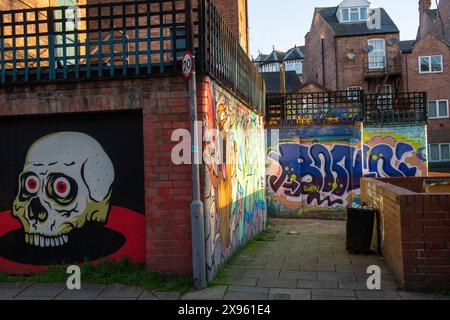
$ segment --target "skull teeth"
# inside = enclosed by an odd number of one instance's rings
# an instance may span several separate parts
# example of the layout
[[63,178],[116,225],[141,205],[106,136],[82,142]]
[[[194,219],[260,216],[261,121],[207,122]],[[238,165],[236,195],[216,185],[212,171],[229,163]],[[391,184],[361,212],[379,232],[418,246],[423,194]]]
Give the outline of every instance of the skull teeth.
[[33,234],[25,234],[25,242],[30,245],[37,247],[45,248],[50,247],[57,247],[62,246],[68,243],[68,235],[64,235],[53,237],[49,237]]

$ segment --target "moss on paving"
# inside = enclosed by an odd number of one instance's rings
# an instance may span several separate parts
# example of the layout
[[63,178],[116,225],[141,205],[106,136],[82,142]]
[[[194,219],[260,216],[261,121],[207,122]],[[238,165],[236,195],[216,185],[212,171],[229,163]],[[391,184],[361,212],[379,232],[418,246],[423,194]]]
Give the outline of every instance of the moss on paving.
[[[103,284],[107,285],[112,284],[121,284],[131,286],[137,286],[149,291],[160,291],[164,292],[173,291],[177,291],[183,294],[189,292],[192,288],[192,280],[188,278],[167,278],[160,274],[149,272],[146,268],[145,264],[137,264],[125,259],[117,262],[109,261],[103,261],[95,265],[88,262],[80,265],[81,271],[81,279],[83,283]],[[65,283],[70,275],[66,273],[67,265],[52,267],[43,272],[34,274],[27,276],[12,276],[0,273],[0,282],[6,282],[23,283],[27,282],[40,283]]]
[[[255,253],[264,248],[267,242],[271,242],[275,241],[276,236],[279,232],[271,229],[267,229],[256,236],[251,240],[243,247],[236,251],[228,260],[218,271],[214,279],[209,282],[208,285],[211,286],[226,285],[231,275],[232,267],[237,266],[245,265],[245,262],[239,261],[237,260],[242,254],[246,254],[250,255]],[[270,227],[275,223],[269,222]]]

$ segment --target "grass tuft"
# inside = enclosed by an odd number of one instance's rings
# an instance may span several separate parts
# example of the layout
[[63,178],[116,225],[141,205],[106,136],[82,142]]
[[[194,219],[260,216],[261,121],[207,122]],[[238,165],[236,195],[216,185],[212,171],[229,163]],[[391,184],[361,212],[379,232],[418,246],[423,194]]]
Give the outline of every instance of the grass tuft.
[[[177,291],[183,294],[189,292],[192,288],[192,280],[188,278],[169,278],[157,273],[149,272],[146,268],[145,264],[134,263],[127,259],[117,261],[104,260],[95,265],[89,262],[84,263],[80,265],[82,283],[105,284],[105,285],[114,284],[121,284],[131,286],[137,286],[149,291],[160,291],[164,292],[173,291]],[[69,275],[66,273],[67,265],[61,265],[52,267],[43,272],[34,274],[27,276],[13,276],[0,273],[0,282],[7,282],[22,283],[26,282],[49,283],[66,282]]]

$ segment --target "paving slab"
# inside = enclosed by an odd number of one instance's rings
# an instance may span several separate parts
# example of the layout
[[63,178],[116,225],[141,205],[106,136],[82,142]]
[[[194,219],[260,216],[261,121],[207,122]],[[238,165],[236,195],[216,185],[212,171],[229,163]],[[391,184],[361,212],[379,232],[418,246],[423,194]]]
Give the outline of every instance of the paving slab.
[[83,301],[90,300],[94,300],[102,293],[103,289],[84,289],[80,290],[65,290],[55,297],[55,300],[79,300]]
[[274,289],[270,289],[268,299],[271,300],[283,300],[281,299],[277,299],[277,297],[290,297],[287,299],[282,299],[285,300],[311,300],[311,290],[307,289],[288,289],[272,288]]
[[318,272],[317,274],[318,280],[330,280],[334,281],[353,282],[357,282],[356,277],[354,273],[333,272]]
[[332,301],[336,300],[338,301],[351,300],[357,300],[356,297],[345,297],[327,296],[319,296],[313,295],[312,298],[312,300],[328,301]]
[[133,286],[127,286],[119,284],[114,284],[112,285],[108,285],[101,293],[98,297],[98,299],[104,299],[127,298],[136,299],[140,296],[141,296],[144,290],[141,288]]
[[268,294],[256,293],[234,292],[227,292],[224,298],[224,300],[240,301],[246,301],[244,300],[251,301],[260,301],[267,300],[268,296]]
[[152,293],[145,291],[140,295],[142,296],[139,296],[138,300],[160,300],[157,296]]
[[269,288],[254,287],[236,286],[229,286],[228,288],[228,292],[235,292],[253,294],[265,294],[267,295],[269,291]]
[[271,278],[260,278],[257,284],[258,287],[267,288],[289,288],[293,289],[297,288],[297,281],[294,279]]
[[226,286],[215,286],[203,290],[197,291],[192,292],[188,293],[181,297],[181,300],[222,300],[224,297],[228,287]]
[[300,266],[300,270],[302,271],[306,271],[325,272],[335,272],[335,268],[334,264],[307,264],[301,263]]
[[401,300],[401,296],[396,292],[375,291],[357,291],[359,290],[355,291],[355,294],[358,300]]
[[280,273],[280,270],[278,269],[248,269],[250,270],[246,270],[243,276],[243,277],[250,278],[277,278]]
[[49,298],[53,298],[62,292],[67,289],[67,285],[60,283],[35,283],[21,291],[19,295],[15,298],[31,297],[40,298],[40,297]]
[[330,289],[311,289],[313,297],[314,296],[318,296],[335,297],[355,297],[354,291],[352,290],[331,289]]
[[24,296],[21,295],[14,297],[13,301],[14,300],[23,300],[30,301],[47,300],[54,300],[55,297],[53,296],[48,297],[40,296]]
[[297,283],[297,288],[301,288],[320,289],[338,289],[338,283],[337,281],[311,280],[299,280]]
[[317,278],[317,273],[312,271],[284,271],[282,270],[279,276],[281,278],[289,279],[302,280],[316,280]]
[[181,296],[182,295],[178,292],[154,292],[155,296],[159,298],[161,300],[166,300],[170,301],[179,300]]
[[10,300],[14,298],[15,296],[19,295],[22,291],[22,289],[12,289],[14,288],[8,289],[1,289],[0,287],[0,300]]

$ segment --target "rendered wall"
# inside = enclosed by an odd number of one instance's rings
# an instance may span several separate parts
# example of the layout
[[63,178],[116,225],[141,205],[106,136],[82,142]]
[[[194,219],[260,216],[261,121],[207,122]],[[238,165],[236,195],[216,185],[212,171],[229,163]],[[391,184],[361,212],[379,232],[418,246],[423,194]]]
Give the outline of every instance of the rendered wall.
[[204,194],[205,216],[209,218],[205,221],[207,268],[208,279],[212,279],[221,265],[239,248],[265,228],[266,224],[265,158],[264,129],[263,117],[252,111],[216,83],[206,78],[203,86],[202,101],[204,132]]
[[268,214],[275,216],[294,217],[331,215],[338,216],[351,202],[360,203],[360,180],[363,176],[378,177],[422,176],[428,175],[426,155],[426,126],[414,126],[387,128],[364,128],[360,125],[327,125],[321,126],[274,128],[268,133],[268,161],[267,166]]

